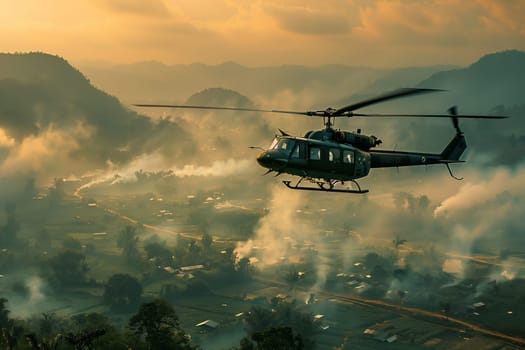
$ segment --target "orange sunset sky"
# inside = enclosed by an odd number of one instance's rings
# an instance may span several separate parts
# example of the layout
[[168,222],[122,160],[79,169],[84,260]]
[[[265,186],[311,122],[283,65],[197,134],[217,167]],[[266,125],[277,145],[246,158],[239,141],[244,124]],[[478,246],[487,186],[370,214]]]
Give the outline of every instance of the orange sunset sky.
[[525,0],[394,0],[390,1],[356,0],[78,0],[22,0],[18,1],[4,0],[0,2],[0,52],[17,52],[40,51],[59,55],[75,63],[98,61],[121,63],[155,60],[168,64],[201,62],[211,64],[233,61],[250,66],[289,64],[317,65],[331,63],[382,67],[442,64],[469,64],[485,53],[509,49],[525,50]]

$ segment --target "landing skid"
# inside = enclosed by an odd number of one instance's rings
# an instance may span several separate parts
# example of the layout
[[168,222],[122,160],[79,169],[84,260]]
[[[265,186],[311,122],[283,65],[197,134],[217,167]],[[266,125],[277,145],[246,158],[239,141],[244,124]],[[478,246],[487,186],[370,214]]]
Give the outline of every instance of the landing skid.
[[369,189],[362,190],[357,182],[352,180],[353,183],[357,186],[358,190],[346,189],[340,189],[334,188],[335,182],[331,182],[311,181],[318,185],[318,187],[312,187],[300,186],[300,182],[304,179],[302,178],[293,186],[289,180],[282,181],[284,185],[291,189],[296,190],[316,191],[327,192],[347,193],[356,194],[364,194],[369,192]]

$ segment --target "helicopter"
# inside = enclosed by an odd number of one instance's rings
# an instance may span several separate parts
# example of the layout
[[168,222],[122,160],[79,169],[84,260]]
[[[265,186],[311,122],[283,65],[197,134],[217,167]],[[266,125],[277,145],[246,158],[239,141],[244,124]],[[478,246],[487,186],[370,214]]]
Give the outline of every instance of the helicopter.
[[[293,136],[279,129],[280,135],[276,135],[269,147],[258,154],[256,160],[263,167],[267,169],[265,175],[274,172],[278,175],[287,174],[300,177],[294,185],[290,180],[283,181],[284,185],[293,190],[301,190],[361,194],[368,193],[369,189],[362,189],[356,180],[367,176],[372,168],[396,167],[441,164],[446,166],[451,177],[457,180],[462,180],[453,175],[450,164],[465,162],[459,159],[467,147],[464,135],[457,120],[461,118],[480,119],[498,119],[507,118],[506,116],[486,115],[458,115],[456,106],[449,108],[449,114],[369,114],[353,112],[361,108],[386,101],[403,97],[443,91],[439,89],[417,88],[401,88],[372,98],[363,100],[340,108],[329,108],[313,111],[296,111],[250,108],[210,106],[154,104],[133,104],[137,107],[224,110],[288,114],[323,118],[324,129],[309,131],[302,137]],[[406,152],[391,150],[373,150],[383,142],[375,136],[362,135],[360,128],[355,132],[333,129],[335,118],[350,118],[353,117],[407,117],[430,118],[450,118],[456,133],[441,153]],[[344,187],[349,181],[353,187]],[[304,186],[303,181],[309,182],[310,186]],[[335,187],[340,184],[343,188]]]

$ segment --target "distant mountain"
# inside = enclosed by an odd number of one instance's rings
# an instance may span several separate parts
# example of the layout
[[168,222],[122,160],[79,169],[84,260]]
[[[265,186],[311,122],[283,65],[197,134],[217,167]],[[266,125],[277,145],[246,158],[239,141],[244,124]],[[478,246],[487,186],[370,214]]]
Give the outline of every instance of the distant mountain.
[[182,146],[176,145],[176,139],[191,142],[191,137],[175,123],[165,120],[157,123],[122,106],[118,99],[94,87],[81,73],[62,58],[41,53],[28,54],[0,54],[0,128],[15,142],[0,160],[12,164],[21,164],[18,158],[25,144],[31,142],[35,144],[35,150],[52,158],[55,151],[62,155],[61,161],[70,162],[63,167],[69,167],[70,174],[81,174],[85,169],[104,168],[109,164],[119,165],[127,163],[142,154],[148,154],[157,151],[175,158],[185,153]]
[[193,94],[184,104],[191,105],[218,106],[223,106],[242,107],[247,108],[254,107],[254,103],[247,97],[235,91],[229,89],[219,88],[209,88]]
[[[112,67],[92,65],[81,66],[83,71],[94,83],[125,101],[131,103],[139,101],[146,102],[181,103],[196,91],[200,91],[210,87],[218,86],[245,94],[254,100],[262,101],[265,107],[283,108],[275,104],[289,103],[291,101],[280,101],[290,93],[300,97],[302,105],[298,107],[307,109],[325,107],[341,98],[366,89],[382,78],[387,89],[391,87],[410,86],[443,69],[443,67],[434,67],[391,69],[383,69],[337,65],[327,65],[312,67],[290,65],[269,67],[247,67],[231,62],[215,65],[196,64],[167,66],[156,62],[143,62],[129,65],[117,65]],[[401,85],[396,85],[396,77],[402,78]]]
[[195,92],[216,86],[240,92],[251,97],[258,96],[264,96],[270,99],[280,92],[286,90],[298,93],[305,90],[313,91],[324,96],[328,95],[347,94],[366,85],[382,74],[382,70],[341,66],[304,67],[300,66],[263,67],[251,68],[230,62],[217,65],[196,64],[167,66],[156,62],[144,62],[126,65],[117,65],[110,68],[90,65],[82,66],[82,69],[95,84],[126,101],[131,103],[137,101],[171,103],[181,103]]
[[484,56],[467,68],[450,70],[437,73],[422,81],[419,86],[438,88],[449,90],[449,96],[453,97],[457,103],[469,110],[486,113],[498,105],[503,105],[509,107],[525,104],[525,52],[513,50],[494,53]]
[[[186,116],[191,116],[192,126],[189,130],[193,133],[195,139],[199,139],[201,148],[214,150],[214,153],[207,152],[211,159],[216,159],[219,151],[223,157],[243,157],[241,158],[253,157],[253,151],[247,147],[233,147],[240,145],[262,145],[268,143],[274,132],[262,114],[251,112],[239,112],[228,110],[186,110],[178,112]],[[255,104],[247,97],[233,90],[222,88],[209,88],[198,92],[189,97],[185,104],[189,105],[238,107],[249,108],[256,108]],[[200,159],[205,159],[206,155],[202,154]]]
[[412,87],[431,76],[439,72],[457,68],[453,66],[444,66],[418,67],[411,67],[394,69],[378,79],[361,91],[361,93],[372,93],[376,94],[404,87]]
[[509,116],[509,119],[494,121],[475,120],[462,123],[468,135],[470,143],[477,151],[493,154],[492,164],[516,164],[525,159],[525,51],[509,50],[486,55],[468,67],[440,72],[421,82],[418,86],[441,88],[449,91],[439,96],[442,106],[458,105],[461,113],[469,113],[496,114]]
[[[427,97],[423,100],[423,104],[414,104],[425,112],[443,112],[448,106],[457,105],[461,114],[495,114],[511,117],[503,120],[462,120],[460,123],[467,136],[470,154],[484,154],[479,159],[489,165],[513,165],[520,164],[525,158],[525,52],[513,50],[494,53],[483,56],[476,62],[466,68],[449,70],[437,73],[419,83],[417,86],[443,89],[448,91]],[[415,138],[423,143],[426,132],[415,133]],[[445,135],[446,130],[440,131],[432,126],[434,136]]]
[[[408,70],[412,77],[420,73],[421,80],[408,84],[400,84],[396,86],[410,86],[441,89],[446,91],[414,97],[403,98],[363,108],[362,112],[397,113],[446,113],[450,106],[457,105],[461,114],[498,114],[512,117],[504,120],[461,120],[460,124],[467,136],[468,154],[484,153],[484,160],[493,165],[501,164],[510,165],[517,164],[525,158],[525,51],[503,51],[484,56],[470,66],[463,68],[446,69],[432,74],[424,68]],[[385,147],[398,147],[405,150],[420,149],[429,151],[440,150],[454,132],[449,121],[440,119],[402,118],[387,119],[383,118],[357,118],[350,121],[341,121],[337,124],[343,127],[347,125],[358,126],[378,135],[389,135],[384,137]],[[337,101],[335,106],[343,106],[396,88],[395,82],[411,81],[404,80],[403,69],[386,75],[359,92]]]

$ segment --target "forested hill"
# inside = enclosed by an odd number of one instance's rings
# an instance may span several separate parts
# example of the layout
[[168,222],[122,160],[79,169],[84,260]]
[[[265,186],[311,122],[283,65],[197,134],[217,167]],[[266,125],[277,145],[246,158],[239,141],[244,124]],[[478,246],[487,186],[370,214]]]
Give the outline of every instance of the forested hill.
[[[71,162],[68,165],[71,172],[78,174],[87,169],[104,167],[108,164],[123,164],[140,155],[157,151],[176,156],[183,153],[183,147],[174,147],[175,140],[190,141],[190,137],[174,122],[154,123],[148,118],[130,110],[122,105],[118,99],[94,87],[86,77],[62,58],[42,53],[31,53],[27,54],[0,54],[0,127],[8,140],[0,153],[0,167],[4,161],[16,166],[20,164],[16,157],[23,145],[36,140],[40,140],[40,148],[46,148],[42,155],[51,157],[50,161],[60,159]],[[45,163],[43,168],[22,170],[38,172],[45,171]],[[51,137],[56,141],[48,142]]]

